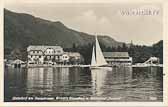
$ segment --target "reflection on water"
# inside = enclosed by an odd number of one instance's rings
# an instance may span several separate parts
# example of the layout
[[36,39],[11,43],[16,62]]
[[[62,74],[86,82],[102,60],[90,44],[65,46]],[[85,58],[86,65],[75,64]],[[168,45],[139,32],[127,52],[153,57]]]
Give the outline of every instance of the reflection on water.
[[93,89],[93,95],[97,96],[101,96],[103,94],[103,90],[102,89],[105,82],[106,77],[107,75],[107,71],[104,70],[106,69],[100,69],[102,70],[98,69],[93,69],[91,72],[92,83]]
[[32,94],[47,96],[54,96],[52,95],[59,96],[68,96],[73,95],[77,96],[88,93],[86,89],[87,88],[91,88],[90,84],[88,83],[90,79],[90,77],[87,73],[88,71],[79,72],[79,71],[83,71],[77,68],[39,68],[30,68],[29,70],[28,68],[27,81],[27,93],[34,95]]
[[12,96],[69,96],[73,97],[82,96],[106,97],[118,98],[119,101],[153,101],[150,99],[155,98],[155,101],[163,101],[163,84],[162,69],[157,67],[153,68],[152,67],[146,68],[141,68],[123,67],[117,68],[119,67],[114,67],[112,71],[108,71],[104,69],[97,69],[91,70],[91,72],[89,68],[37,68],[19,69],[5,68],[5,101],[11,101]]
[[5,68],[4,78],[5,76],[4,87],[4,91],[5,101],[9,101],[12,97],[13,96],[18,96],[22,95],[25,96],[26,85],[25,83],[27,82],[25,78],[28,78],[26,77],[27,75],[25,71],[25,69],[17,69],[7,68],[6,70]]
[[28,69],[27,76],[27,94],[31,94],[30,95],[34,93],[38,95],[38,94],[42,95],[46,93],[47,92],[51,92],[52,90],[53,84],[52,69],[50,68],[46,69],[48,71],[46,73],[45,70],[44,72],[45,68],[39,68],[37,69]]

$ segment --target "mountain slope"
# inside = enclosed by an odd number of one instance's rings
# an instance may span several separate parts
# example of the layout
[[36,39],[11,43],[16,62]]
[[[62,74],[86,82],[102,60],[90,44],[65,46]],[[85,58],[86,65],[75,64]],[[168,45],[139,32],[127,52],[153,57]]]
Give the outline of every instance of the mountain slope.
[[[94,41],[94,36],[81,32],[80,32],[67,28],[65,25],[58,21],[59,22],[54,22],[35,17],[31,15],[27,14],[19,13],[15,13],[5,9],[4,12],[4,31],[5,35],[4,37],[5,45],[5,49],[14,50],[12,49],[19,48],[25,48],[29,45],[56,45],[56,44],[60,45],[64,48],[69,48],[73,46],[73,44],[80,45],[85,45],[89,43],[93,43]],[[104,45],[108,47],[111,46],[116,47],[120,45],[121,47],[122,43],[118,42],[111,38],[107,36],[100,36],[99,38],[98,36],[99,41]]]

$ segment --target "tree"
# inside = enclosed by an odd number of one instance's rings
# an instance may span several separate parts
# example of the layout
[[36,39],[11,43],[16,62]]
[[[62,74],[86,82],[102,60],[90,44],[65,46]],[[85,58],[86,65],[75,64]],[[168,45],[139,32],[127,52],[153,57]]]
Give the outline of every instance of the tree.
[[152,51],[153,49],[152,55],[158,57],[160,59],[160,63],[163,63],[163,40],[160,40],[158,43],[154,44],[153,43]]
[[76,52],[77,51],[77,47],[75,43],[74,42],[72,48],[73,52]]
[[123,43],[122,46],[122,47],[121,51],[126,52],[128,51],[126,44],[127,43]]
[[120,46],[118,46],[117,49],[118,52],[121,52],[122,51],[122,47]]

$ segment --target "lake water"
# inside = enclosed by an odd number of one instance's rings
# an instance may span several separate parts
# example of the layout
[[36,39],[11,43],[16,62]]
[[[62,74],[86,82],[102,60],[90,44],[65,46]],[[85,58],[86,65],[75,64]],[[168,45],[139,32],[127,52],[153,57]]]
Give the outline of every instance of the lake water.
[[153,101],[162,102],[163,100],[163,69],[156,67],[140,68],[124,67],[116,68],[118,67],[113,68],[112,71],[96,69],[91,71],[89,68],[29,68],[13,69],[15,68],[6,67],[5,70],[5,101],[63,101],[119,101],[125,102],[128,101],[149,101],[149,102]]

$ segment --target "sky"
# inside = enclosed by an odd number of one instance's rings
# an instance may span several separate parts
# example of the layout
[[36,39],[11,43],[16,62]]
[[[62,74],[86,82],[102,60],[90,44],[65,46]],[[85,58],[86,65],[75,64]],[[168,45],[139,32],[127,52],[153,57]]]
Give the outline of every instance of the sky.
[[4,7],[14,12],[23,13],[27,13],[37,17],[53,21],[60,21],[66,26],[72,29],[83,32],[91,34],[103,35],[107,35],[113,38],[118,41],[129,43],[132,41],[134,44],[145,45],[151,45],[163,39],[163,35],[162,12],[162,6],[161,4],[153,3],[98,3],[94,2],[90,3],[71,3],[46,2],[49,1],[53,1],[51,0],[46,0],[48,1],[40,0],[33,2],[33,0],[26,0],[29,2],[24,2],[20,0],[6,0],[5,5]]

